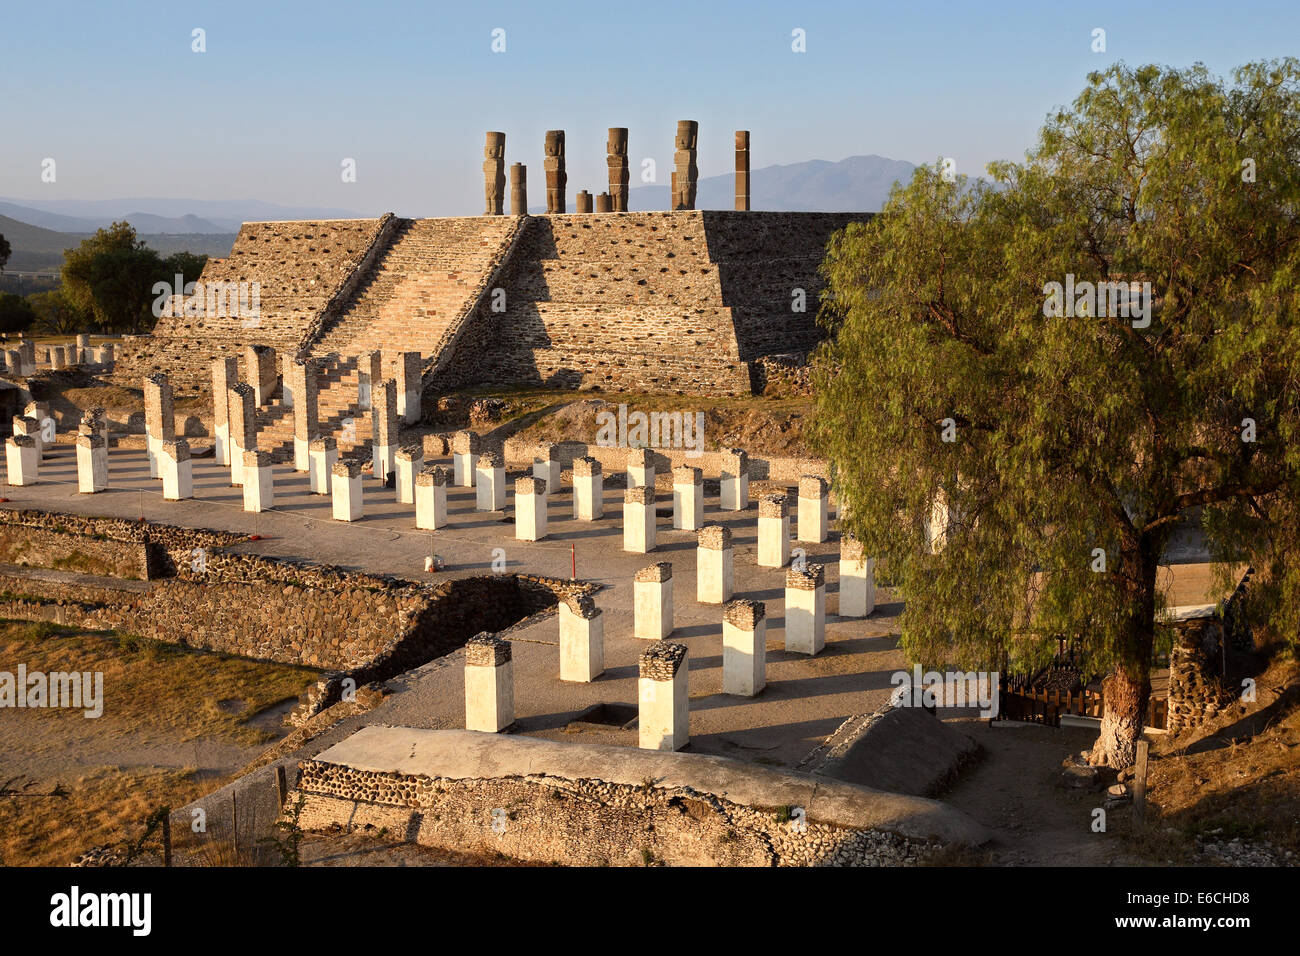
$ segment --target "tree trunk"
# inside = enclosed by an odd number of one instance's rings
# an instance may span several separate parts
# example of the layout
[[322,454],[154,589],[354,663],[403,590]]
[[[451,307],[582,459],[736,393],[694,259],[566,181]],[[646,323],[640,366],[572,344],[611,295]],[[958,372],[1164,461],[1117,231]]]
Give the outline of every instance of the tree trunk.
[[1146,717],[1150,692],[1149,669],[1144,669],[1141,674],[1131,674],[1123,669],[1117,669],[1103,681],[1104,708],[1099,737],[1094,746],[1089,761],[1093,765],[1122,769],[1135,763],[1137,742],[1141,735]]
[[1154,620],[1156,573],[1163,541],[1143,538],[1120,551],[1120,572],[1129,610],[1124,625],[1113,670],[1103,681],[1104,708],[1099,736],[1089,757],[1089,763],[1119,770],[1133,765],[1136,760],[1136,745],[1144,728],[1150,695],[1150,668],[1154,642]]

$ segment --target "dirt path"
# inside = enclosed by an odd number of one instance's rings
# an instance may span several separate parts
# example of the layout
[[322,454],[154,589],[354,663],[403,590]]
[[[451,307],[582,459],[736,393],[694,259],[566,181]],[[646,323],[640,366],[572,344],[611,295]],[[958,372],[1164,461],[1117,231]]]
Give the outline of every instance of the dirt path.
[[1107,811],[1107,833],[1092,832],[1093,809],[1103,805],[1106,792],[1064,789],[1057,784],[1063,759],[1091,746],[1096,734],[1091,731],[1030,726],[990,726],[985,721],[965,721],[957,726],[980,744],[984,751],[981,761],[964,773],[958,783],[940,799],[965,812],[995,833],[988,862],[997,865],[1038,866],[1084,866],[1133,865],[1141,862],[1130,857],[1120,841],[1128,826],[1128,808]]

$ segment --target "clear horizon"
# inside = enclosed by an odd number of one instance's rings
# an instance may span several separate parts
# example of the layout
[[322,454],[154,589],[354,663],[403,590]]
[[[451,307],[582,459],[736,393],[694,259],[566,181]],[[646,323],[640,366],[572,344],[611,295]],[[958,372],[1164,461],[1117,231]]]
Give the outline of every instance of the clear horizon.
[[[0,46],[8,124],[0,150],[0,195],[19,201],[148,199],[241,200],[416,216],[481,214],[483,136],[488,129],[506,132],[506,161],[529,166],[530,202],[542,194],[542,134],[565,128],[570,194],[604,185],[606,128],[628,126],[634,188],[646,157],[657,163],[657,186],[668,184],[676,120],[700,121],[700,178],[729,173],[733,130],[752,130],[752,168],[870,154],[919,164],[952,155],[960,173],[980,175],[990,160],[1021,158],[1049,112],[1074,100],[1089,72],[1119,61],[1187,67],[1199,61],[1221,76],[1247,61],[1284,56],[1300,32],[1300,7],[1262,0],[1222,8],[1199,0],[1174,6],[1101,3],[1046,11],[1024,1],[991,9],[946,2],[899,9],[840,3],[659,4],[644,14],[589,1],[544,9],[514,2],[464,6],[375,3],[360,10],[338,2],[276,6],[240,2],[178,6],[148,0],[123,11],[77,2],[11,10]],[[806,53],[791,50],[794,29],[805,30]],[[505,53],[491,51],[495,28],[505,29]],[[1106,51],[1093,53],[1095,27],[1106,30]],[[343,160],[355,160],[356,182],[342,181]],[[192,52],[194,29],[203,29],[207,52]],[[56,181],[42,182],[44,160],[55,159]]]

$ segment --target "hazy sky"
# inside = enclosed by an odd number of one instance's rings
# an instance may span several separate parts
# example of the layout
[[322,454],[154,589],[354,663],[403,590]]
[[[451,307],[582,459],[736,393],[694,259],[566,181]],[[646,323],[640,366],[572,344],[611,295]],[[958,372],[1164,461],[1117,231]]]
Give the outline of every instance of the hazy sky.
[[[1088,72],[1118,60],[1185,66],[1199,60],[1223,75],[1242,61],[1300,53],[1300,2],[1087,2],[918,3],[617,0],[509,3],[281,2],[13,2],[0,15],[0,196],[83,200],[169,196],[341,207],[365,214],[444,215],[482,212],[482,136],[487,129],[507,132],[507,161],[528,165],[531,202],[543,201],[542,144],[546,128],[566,129],[570,195],[605,184],[605,128],[629,126],[634,187],[644,156],[656,159],[659,184],[668,183],[676,120],[699,120],[701,177],[730,171],[733,129],[751,129],[753,167],[871,153],[920,163],[952,155],[960,172],[979,173],[991,158],[1020,158],[1048,111],[1075,98]],[[56,159],[57,182],[40,181],[45,158]],[[357,182],[341,182],[343,159],[355,159]],[[1106,30],[1106,53],[1092,52],[1092,30]],[[191,51],[194,28],[206,30],[206,53]],[[806,53],[791,51],[794,29],[806,31]],[[505,30],[505,53],[490,49],[495,28]]]

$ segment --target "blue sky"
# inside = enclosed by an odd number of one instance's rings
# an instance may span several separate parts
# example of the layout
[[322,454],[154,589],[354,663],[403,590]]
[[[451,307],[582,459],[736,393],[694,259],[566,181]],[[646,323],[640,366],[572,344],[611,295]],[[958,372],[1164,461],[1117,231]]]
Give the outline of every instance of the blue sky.
[[[97,199],[135,197],[245,198],[413,216],[481,213],[483,132],[507,132],[507,161],[528,164],[531,201],[542,200],[542,137],[547,128],[566,129],[570,194],[605,182],[605,128],[629,126],[634,186],[642,157],[655,158],[661,185],[669,178],[676,120],[699,120],[701,177],[730,171],[732,131],[751,129],[753,167],[871,153],[918,163],[953,155],[961,172],[979,173],[991,158],[1020,158],[1049,111],[1074,99],[1088,72],[1116,61],[1188,65],[1199,60],[1223,75],[1244,61],[1300,53],[1300,2],[1085,3],[672,2],[665,0],[528,3],[273,2],[10,2],[0,18],[0,195],[36,199]],[[41,161],[57,160],[57,182],[41,182]],[[357,182],[341,182],[342,159],[356,160]],[[1093,28],[1106,29],[1106,53],[1091,51]],[[206,53],[191,52],[191,31],[206,30]],[[506,52],[491,52],[492,29],[505,29]],[[791,50],[793,29],[806,30],[806,53]]]

